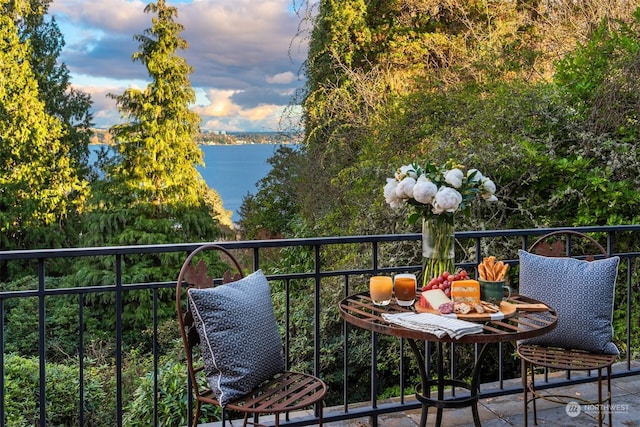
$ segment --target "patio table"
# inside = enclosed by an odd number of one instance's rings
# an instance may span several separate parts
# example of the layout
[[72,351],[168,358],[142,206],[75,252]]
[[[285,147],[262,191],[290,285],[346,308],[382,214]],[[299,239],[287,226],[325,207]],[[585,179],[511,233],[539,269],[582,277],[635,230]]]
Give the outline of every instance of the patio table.
[[[426,426],[429,407],[436,407],[436,426],[441,426],[443,409],[454,408],[471,407],[475,426],[481,426],[478,412],[479,386],[481,365],[487,353],[488,345],[494,343],[515,341],[539,336],[553,330],[557,325],[557,314],[553,308],[549,307],[544,311],[531,312],[518,309],[519,305],[523,307],[527,305],[544,303],[527,297],[514,295],[506,301],[517,306],[508,318],[497,320],[484,320],[482,333],[466,335],[456,339],[446,335],[442,337],[423,331],[393,324],[383,319],[382,315],[386,313],[400,313],[416,310],[412,307],[402,307],[393,302],[386,306],[374,306],[368,291],[345,297],[339,304],[340,315],[347,322],[361,328],[374,332],[406,339],[417,361],[421,381],[416,387],[416,397],[422,404],[420,427]],[[475,362],[471,382],[444,378],[443,343],[482,344],[482,348]],[[433,342],[437,344],[437,363],[436,368],[437,378],[430,378],[426,369],[425,356],[419,349],[417,341]],[[457,387],[469,390],[469,396],[453,397],[445,398],[445,387]],[[437,388],[437,396],[432,398],[430,389],[433,385]]]

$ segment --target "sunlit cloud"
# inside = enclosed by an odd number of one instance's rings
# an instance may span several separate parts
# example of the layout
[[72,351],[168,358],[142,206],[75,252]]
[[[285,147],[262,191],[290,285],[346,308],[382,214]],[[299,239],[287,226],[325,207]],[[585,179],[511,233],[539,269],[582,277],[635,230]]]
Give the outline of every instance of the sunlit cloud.
[[194,108],[194,111],[203,116],[220,117],[228,117],[239,113],[240,107],[234,104],[231,100],[231,98],[235,91],[227,90],[210,90],[207,95],[209,101],[209,105],[199,106]]

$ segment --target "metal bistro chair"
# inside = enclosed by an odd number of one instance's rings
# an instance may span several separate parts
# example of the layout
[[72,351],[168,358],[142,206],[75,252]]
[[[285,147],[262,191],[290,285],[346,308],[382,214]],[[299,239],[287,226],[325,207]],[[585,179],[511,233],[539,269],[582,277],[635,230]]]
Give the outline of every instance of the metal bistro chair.
[[[598,424],[602,426],[604,416],[602,412],[603,404],[611,405],[611,368],[616,359],[617,355],[591,352],[577,349],[556,347],[534,344],[528,344],[518,343],[517,352],[521,359],[521,368],[524,393],[524,427],[528,426],[528,405],[531,401],[533,405],[534,424],[537,425],[537,415],[536,400],[541,398],[556,403],[565,404],[571,401],[578,401],[584,404],[598,404],[599,416]],[[598,402],[593,402],[579,399],[575,396],[569,396],[558,394],[542,393],[535,388],[535,367],[544,368],[545,374],[552,370],[567,371],[568,376],[571,371],[597,371],[598,389]],[[585,242],[586,247],[592,248],[598,257],[607,257],[607,251],[594,239],[584,234],[571,230],[561,230],[544,235],[530,246],[528,252],[547,257],[565,257],[574,255],[571,250],[574,243],[580,241]],[[583,255],[584,260],[594,261],[594,254]],[[603,397],[602,382],[606,380],[607,395]],[[608,409],[608,425],[612,427],[612,412]],[[530,398],[527,393],[532,393]],[[527,378],[530,374],[529,383]]]
[[[204,368],[199,349],[200,338],[195,326],[192,312],[189,307],[187,293],[189,288],[205,289],[242,279],[244,275],[240,265],[227,249],[215,244],[208,244],[195,249],[185,260],[178,277],[176,289],[176,303],[177,315],[188,367],[189,376],[195,399],[195,408],[192,423],[193,427],[197,427],[202,404],[210,404],[222,407],[211,389],[202,385],[206,383]],[[280,414],[314,406],[317,412],[320,426],[322,426],[322,402],[327,390],[325,383],[317,377],[308,374],[285,371],[266,381],[244,397],[227,404],[222,410],[222,425],[225,426],[226,411],[238,412],[244,415],[243,425],[265,426],[259,422],[259,415],[270,414],[274,416],[275,426],[279,426]],[[222,277],[215,280],[210,277],[204,257],[207,251],[215,251],[228,257],[237,271],[233,276],[228,269]],[[248,419],[251,415],[253,420]]]

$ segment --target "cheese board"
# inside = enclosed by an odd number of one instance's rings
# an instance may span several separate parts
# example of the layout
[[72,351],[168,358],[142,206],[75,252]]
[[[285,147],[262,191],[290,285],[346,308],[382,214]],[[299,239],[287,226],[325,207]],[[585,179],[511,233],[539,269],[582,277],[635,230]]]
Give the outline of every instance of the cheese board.
[[476,321],[484,321],[505,319],[511,317],[516,313],[518,306],[502,300],[499,307],[501,311],[494,313],[487,312],[483,313],[472,312],[465,314],[458,313],[442,314],[437,310],[430,308],[423,307],[417,301],[414,305],[415,311],[419,313],[429,313],[436,314],[447,317],[451,317],[463,320]]

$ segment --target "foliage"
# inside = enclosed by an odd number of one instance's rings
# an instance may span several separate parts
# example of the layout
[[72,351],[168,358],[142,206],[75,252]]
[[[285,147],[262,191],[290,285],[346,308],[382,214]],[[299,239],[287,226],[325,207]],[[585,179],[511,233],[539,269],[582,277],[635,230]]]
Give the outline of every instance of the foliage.
[[[131,427],[145,427],[151,425],[155,425],[160,427],[181,426],[188,424],[187,415],[187,373],[185,364],[169,361],[158,368],[157,395],[153,388],[154,378],[153,372],[146,373],[141,379],[132,399],[125,410],[124,425]],[[212,405],[202,405],[200,422],[211,422],[221,419],[221,409]],[[154,423],[154,405],[157,412],[157,423]],[[154,396],[158,402],[156,407],[154,404]]]
[[[601,19],[629,18],[629,2],[619,1],[610,2],[588,1],[576,5],[572,2],[433,2],[377,1],[364,3],[356,0],[338,3],[329,0],[320,2],[311,38],[308,58],[305,68],[309,83],[303,96],[306,163],[300,179],[310,184],[298,195],[304,217],[315,225],[322,234],[358,233],[373,219],[363,217],[364,204],[353,198],[354,191],[372,201],[375,197],[370,184],[370,177],[386,166],[389,156],[403,150],[399,163],[410,153],[445,160],[439,151],[463,145],[464,152],[477,157],[486,147],[501,152],[510,149],[514,141],[506,135],[494,145],[485,139],[495,125],[497,130],[518,127],[497,120],[510,111],[482,110],[486,95],[492,96],[494,85],[544,84],[551,79],[554,60],[572,49],[576,41],[586,39]],[[468,140],[463,128],[470,128],[462,118],[472,121],[482,133]],[[481,123],[465,109],[467,103],[474,107],[475,113],[489,120]],[[455,153],[454,157],[464,164],[469,160]],[[456,105],[445,104],[452,97],[458,97]],[[482,170],[493,176],[497,174],[483,165]],[[462,132],[450,125],[461,124]],[[441,132],[441,139],[435,137],[434,132]]]
[[299,210],[296,196],[302,183],[298,182],[301,153],[297,150],[285,145],[279,145],[272,157],[267,160],[271,167],[267,176],[261,179],[257,184],[257,191],[255,195],[248,195],[244,197],[239,211],[241,218],[239,226],[244,239],[265,239],[290,235],[293,226],[291,222],[296,216]]
[[[133,38],[139,42],[140,49],[132,58],[146,66],[151,81],[145,89],[128,88],[123,94],[114,97],[126,122],[110,129],[114,136],[113,155],[100,157],[105,177],[94,183],[92,200],[85,218],[85,228],[80,244],[84,246],[167,244],[171,243],[213,241],[222,234],[217,218],[226,214],[209,203],[219,201],[217,194],[209,192],[206,184],[196,168],[202,162],[202,152],[195,140],[199,133],[199,116],[188,108],[196,99],[188,77],[193,69],[177,53],[178,49],[187,49],[187,42],[179,36],[183,26],[174,21],[178,10],[161,0],[146,6],[145,12],[154,14],[151,27]],[[131,255],[122,259],[122,276],[124,283],[153,282],[176,276],[183,261],[181,254]],[[76,263],[75,273],[68,281],[74,285],[114,285],[117,258],[113,257],[99,260],[81,259]],[[135,339],[135,333],[145,327],[152,311],[153,293],[132,291],[126,293],[122,305],[123,320],[132,335],[128,339]],[[94,293],[86,299],[93,308],[110,307],[103,317],[105,326],[113,320],[115,301],[112,293]],[[174,313],[168,304],[160,304],[160,320],[172,317]],[[158,292],[161,303],[171,301],[172,291],[165,289]]]
[[20,36],[22,40],[28,40],[30,44],[32,57],[30,61],[34,74],[38,82],[38,89],[45,104],[46,111],[60,120],[64,130],[63,142],[69,146],[69,157],[74,169],[78,170],[79,175],[83,177],[89,177],[88,157],[89,153],[88,144],[92,132],[91,128],[92,116],[89,110],[92,102],[89,95],[71,86],[70,73],[65,63],[57,61],[65,44],[63,36],[54,17],[45,19],[51,0],[31,0],[34,13],[25,16],[20,23]]
[[[8,426],[17,427],[24,427],[36,425],[65,426],[78,426],[79,402],[78,398],[79,392],[78,381],[79,375],[77,361],[75,366],[66,366],[61,364],[47,363],[46,392],[47,420],[42,423],[39,419],[38,397],[39,385],[39,363],[37,359],[27,358],[11,354],[7,354],[4,361],[5,379],[4,401],[5,405],[5,419]],[[102,412],[105,395],[98,379],[85,377],[84,390],[84,421],[86,425],[106,425],[108,418]]]
[[[152,27],[134,38],[140,43],[140,50],[133,55],[133,60],[142,62],[146,67],[152,81],[144,90],[131,88],[115,98],[126,123],[114,126],[112,130],[116,138],[114,155],[102,160],[106,178],[96,184],[93,205],[87,221],[89,237],[81,243],[88,245],[112,244],[117,245],[211,240],[220,234],[213,207],[207,203],[207,186],[195,167],[202,163],[202,152],[195,141],[199,131],[199,117],[189,109],[189,104],[196,100],[188,78],[192,68],[175,51],[187,47],[186,41],[179,36],[182,26],[174,21],[177,10],[161,1],[147,5],[144,12],[156,14]],[[147,276],[155,277],[151,271]]]
[[[290,230],[292,238],[313,230],[312,235],[378,234],[420,231],[406,222],[404,212],[393,212],[385,206],[380,184],[392,168],[411,157],[428,158],[439,165],[452,158],[464,165],[475,165],[495,180],[499,199],[496,210],[474,205],[470,217],[456,225],[458,229],[493,229],[637,223],[639,161],[637,157],[638,108],[637,25],[630,13],[636,2],[498,2],[339,2],[328,0],[319,3],[305,70],[308,80],[302,99],[304,111],[305,139],[296,180],[307,185],[295,187],[299,215]],[[357,256],[345,247],[323,255],[324,266],[357,265]],[[394,264],[414,264],[417,251],[406,244],[392,248]],[[366,344],[350,335],[350,358],[357,360],[365,354]],[[512,243],[504,241],[482,251],[513,253]],[[278,181],[265,183],[258,195],[277,192]],[[338,331],[328,322],[321,327],[329,342]],[[323,297],[337,291],[337,282],[323,284]],[[305,260],[285,257],[287,265],[305,264]],[[251,222],[254,210],[246,210],[242,221]],[[323,361],[337,367],[340,363],[323,354]],[[462,256],[473,255],[476,248],[463,248]]]
[[[55,48],[50,52],[38,44],[39,38],[34,36],[23,41],[17,23],[20,17],[41,16],[39,10],[32,10],[28,2],[20,1],[14,3],[2,1],[0,6],[4,11],[0,19],[0,188],[0,246],[4,248],[28,248],[59,247],[74,242],[73,237],[67,242],[68,237],[73,235],[73,219],[82,211],[88,190],[87,183],[81,175],[78,153],[80,145],[75,144],[80,140],[69,137],[73,127],[59,117],[62,113],[70,114],[73,108],[65,105],[65,96],[56,97],[39,89],[39,81],[46,80],[64,86],[66,81],[58,74],[64,69],[50,70],[35,68],[31,61],[38,61],[41,56],[58,54]],[[82,108],[89,107],[83,103]],[[50,59],[55,63],[55,57]]]

